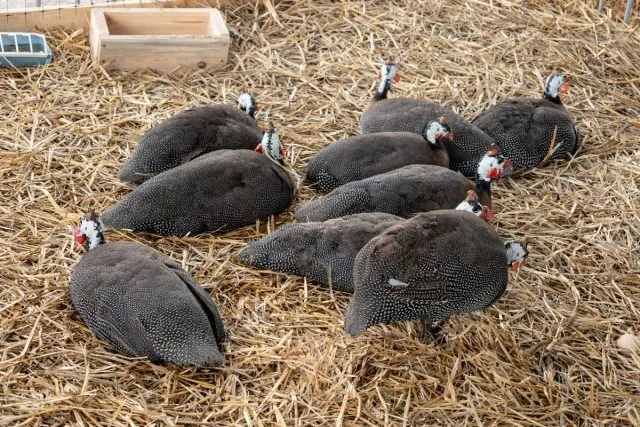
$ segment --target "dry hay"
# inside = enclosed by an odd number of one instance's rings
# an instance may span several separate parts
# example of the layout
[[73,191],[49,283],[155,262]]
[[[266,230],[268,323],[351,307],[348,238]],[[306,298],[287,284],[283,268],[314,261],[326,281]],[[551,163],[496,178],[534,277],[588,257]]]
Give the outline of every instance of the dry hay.
[[[449,0],[397,2],[335,2],[308,0],[296,2],[235,2],[221,5],[233,38],[229,68],[222,72],[169,76],[151,72],[109,73],[91,68],[86,34],[58,31],[50,34],[56,63],[38,70],[0,71],[1,115],[0,294],[0,424],[63,424],[122,425],[203,423],[251,425],[418,425],[422,424],[625,425],[640,423],[640,356],[619,351],[614,342],[625,331],[640,332],[638,254],[639,212],[640,36],[634,19],[631,26],[621,25],[621,10],[613,11],[614,20],[597,15],[594,2],[526,2]],[[85,209],[110,207],[131,189],[116,179],[119,167],[134,148],[139,135],[155,123],[189,106],[212,102],[232,103],[242,87],[252,90],[263,104],[259,123],[274,120],[300,175],[311,155],[333,140],[356,134],[359,115],[370,99],[382,53],[396,54],[403,79],[391,95],[423,97],[454,107],[468,118],[509,95],[539,96],[544,79],[551,70],[565,70],[572,78],[572,91],[564,99],[584,137],[584,151],[574,160],[523,173],[499,182],[494,190],[499,232],[505,238],[532,238],[529,266],[511,276],[510,289],[496,305],[482,312],[452,318],[446,329],[451,343],[445,349],[423,345],[416,340],[417,322],[373,327],[356,341],[346,336],[342,324],[348,296],[318,288],[300,278],[244,268],[233,259],[248,239],[259,237],[293,217],[287,212],[274,220],[223,235],[174,238],[109,231],[108,240],[136,239],[178,260],[214,296],[230,333],[225,366],[211,371],[159,365],[114,355],[91,334],[69,302],[68,277],[81,251],[72,245],[70,230]],[[315,197],[309,189],[302,189],[295,205]]]

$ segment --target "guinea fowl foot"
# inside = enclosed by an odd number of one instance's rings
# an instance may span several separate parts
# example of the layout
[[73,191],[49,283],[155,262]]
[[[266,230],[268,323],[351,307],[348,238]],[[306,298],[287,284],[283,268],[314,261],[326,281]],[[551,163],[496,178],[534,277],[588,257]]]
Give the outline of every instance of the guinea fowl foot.
[[433,321],[427,318],[423,318],[421,321],[422,325],[422,329],[420,335],[420,340],[425,344],[430,344],[432,343],[438,346],[442,346],[446,345],[447,341],[446,336],[442,327],[444,319],[437,321]]

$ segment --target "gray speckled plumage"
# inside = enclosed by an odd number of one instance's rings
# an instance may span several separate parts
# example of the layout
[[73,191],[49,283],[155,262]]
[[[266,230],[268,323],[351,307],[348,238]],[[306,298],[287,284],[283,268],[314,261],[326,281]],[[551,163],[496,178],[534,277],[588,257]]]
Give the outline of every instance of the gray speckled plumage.
[[361,248],[373,237],[393,225],[404,219],[387,213],[374,212],[357,214],[321,222],[296,223],[284,225],[266,237],[248,244],[239,254],[239,261],[251,267],[265,269],[307,277],[320,285],[329,286],[329,272],[331,272],[331,285],[333,289],[349,293],[353,292],[352,276],[354,259]]
[[119,176],[122,181],[141,183],[157,174],[185,163],[206,153],[222,149],[254,149],[261,141],[263,133],[253,117],[232,105],[212,105],[193,108],[180,113],[153,127],[141,137],[135,151],[122,167]]
[[493,138],[500,147],[504,155],[513,160],[514,169],[539,166],[549,151],[554,129],[557,125],[555,144],[556,150],[549,160],[567,158],[576,153],[580,145],[580,137],[575,127],[570,114],[560,103],[545,99],[520,98],[502,101],[473,119],[473,123]]
[[449,156],[450,168],[461,172],[468,177],[474,176],[478,162],[487,151],[493,141],[491,137],[450,109],[435,103],[419,99],[409,98],[394,98],[392,99],[382,99],[372,102],[371,106],[363,112],[360,122],[360,129],[363,134],[386,132],[410,132],[420,134],[429,122],[443,116],[449,117],[448,124],[454,135],[453,140],[442,139]]
[[[442,209],[453,209],[464,199],[469,190],[476,190],[476,185],[460,173],[440,166],[430,165],[411,165],[358,181],[350,182],[315,200],[308,202],[296,210],[295,215],[298,222],[320,221],[352,214],[366,212],[383,212],[406,218],[416,213]],[[483,205],[491,206],[486,199],[482,199],[485,194],[479,194]]]
[[449,158],[446,150],[440,141],[434,145],[430,143],[421,135],[408,132],[383,132],[356,136],[338,141],[329,145],[316,154],[310,161],[307,170],[306,180],[317,184],[326,191],[331,191],[340,186],[352,181],[356,181],[413,164],[432,164],[445,167],[449,167]]
[[389,228],[369,241],[357,255],[354,265],[354,295],[348,308],[345,321],[346,331],[355,338],[372,325],[402,320],[427,319],[429,323],[438,324],[452,314],[469,312],[485,308],[498,300],[506,288],[508,279],[507,265],[508,261],[504,243],[494,229],[479,218],[466,212],[453,210],[441,210],[422,213]]
[[223,322],[210,296],[173,260],[144,245],[128,242],[115,242],[99,245],[85,254],[74,269],[70,282],[71,300],[81,316],[96,336],[110,344],[117,352],[130,356],[147,357],[152,361],[201,366],[213,366],[223,363],[225,359],[221,351],[221,345],[226,338]]
[[103,215],[104,224],[109,227],[151,232],[163,235],[183,236],[188,233],[195,234],[214,231],[226,231],[251,224],[258,220],[280,213],[290,206],[295,190],[293,182],[285,169],[269,159],[266,155],[248,150],[220,150],[204,155],[185,164],[161,173],[137,187]]

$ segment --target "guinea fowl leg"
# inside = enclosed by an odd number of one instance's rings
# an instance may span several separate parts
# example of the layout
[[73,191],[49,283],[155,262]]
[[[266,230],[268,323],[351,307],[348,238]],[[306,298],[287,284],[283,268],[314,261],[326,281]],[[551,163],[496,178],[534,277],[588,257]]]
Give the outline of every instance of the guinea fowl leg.
[[447,340],[442,327],[445,319],[441,319],[437,321],[433,321],[427,317],[421,319],[422,328],[420,336],[420,339],[423,343],[428,344],[433,343],[437,345],[442,345],[446,344]]

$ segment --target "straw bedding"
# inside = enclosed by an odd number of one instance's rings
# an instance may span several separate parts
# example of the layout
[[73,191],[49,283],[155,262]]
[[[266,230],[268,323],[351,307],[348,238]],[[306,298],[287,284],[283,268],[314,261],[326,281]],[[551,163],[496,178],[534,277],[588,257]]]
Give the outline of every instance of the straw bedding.
[[[91,68],[86,32],[50,32],[56,63],[40,70],[0,71],[2,114],[0,118],[0,282],[0,425],[127,425],[203,423],[221,425],[432,425],[436,423],[498,425],[638,425],[640,421],[640,355],[618,350],[615,339],[626,331],[640,332],[638,241],[640,237],[640,105],[639,90],[640,36],[635,18],[628,27],[620,22],[622,2],[614,3],[613,18],[597,15],[593,2],[492,1],[449,0],[393,2],[274,1],[220,3],[233,37],[229,66],[224,71],[167,75],[151,72],[116,73]],[[107,240],[137,240],[175,258],[213,295],[230,333],[225,366],[214,370],[161,366],[111,353],[91,334],[71,305],[67,279],[82,253],[69,236],[81,213],[91,208],[104,211],[132,188],[116,179],[119,167],[134,149],[138,137],[152,125],[192,105],[214,102],[232,103],[243,88],[253,91],[264,108],[257,117],[263,127],[272,119],[287,147],[289,160],[302,177],[308,158],[328,143],[357,133],[358,117],[372,95],[382,54],[395,54],[403,78],[390,96],[414,96],[439,101],[469,118],[507,96],[540,96],[544,77],[555,69],[571,74],[573,88],[563,100],[584,136],[584,149],[577,159],[510,176],[495,185],[494,200],[498,230],[503,238],[531,237],[529,265],[510,277],[510,288],[496,305],[484,311],[452,318],[446,327],[450,343],[443,349],[418,343],[415,322],[373,327],[357,340],[345,335],[342,324],[349,296],[319,288],[296,277],[244,268],[234,258],[249,239],[258,238],[293,218],[290,212],[229,234],[174,238],[109,230]],[[318,194],[302,187],[292,209]]]

